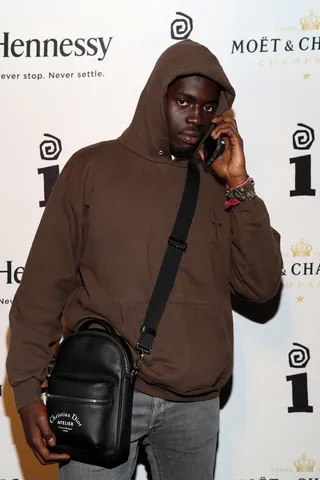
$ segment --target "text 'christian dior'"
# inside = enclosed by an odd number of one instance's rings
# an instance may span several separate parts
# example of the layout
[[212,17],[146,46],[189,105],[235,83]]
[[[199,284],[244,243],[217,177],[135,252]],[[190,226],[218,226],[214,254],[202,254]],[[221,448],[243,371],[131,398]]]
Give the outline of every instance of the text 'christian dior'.
[[[74,426],[75,423],[79,427],[83,426],[82,425],[79,418],[75,413],[71,414],[64,412],[60,412],[62,413],[58,413],[55,415],[50,416],[49,421],[51,424],[57,421],[58,426],[59,425],[68,426]],[[66,418],[71,420],[63,420],[60,418]]]

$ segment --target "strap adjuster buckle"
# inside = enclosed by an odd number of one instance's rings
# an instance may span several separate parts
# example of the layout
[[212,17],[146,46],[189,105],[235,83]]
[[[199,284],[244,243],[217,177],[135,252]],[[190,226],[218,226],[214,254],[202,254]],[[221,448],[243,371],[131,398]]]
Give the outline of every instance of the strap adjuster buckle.
[[130,376],[131,376],[131,381],[134,381],[136,377],[139,372],[143,361],[144,355],[144,353],[143,352],[139,352],[138,358],[133,366]]
[[138,342],[135,347],[135,349],[138,353],[143,355],[145,354],[150,355],[152,350],[149,348],[144,347]]
[[174,247],[185,252],[187,248],[187,243],[175,237],[171,236],[168,239],[168,243],[169,245]]

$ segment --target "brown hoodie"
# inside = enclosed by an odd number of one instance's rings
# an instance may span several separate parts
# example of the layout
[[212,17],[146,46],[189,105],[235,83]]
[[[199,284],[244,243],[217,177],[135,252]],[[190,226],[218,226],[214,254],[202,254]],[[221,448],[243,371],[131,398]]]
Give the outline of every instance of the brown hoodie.
[[[41,384],[46,377],[46,367],[52,356],[51,345],[59,341],[62,329],[61,318],[63,314],[70,328],[74,330],[84,317],[94,315],[108,320],[133,348],[136,342],[180,202],[186,176],[186,163],[171,161],[164,108],[164,98],[168,85],[178,76],[186,74],[202,74],[218,82],[222,88],[217,114],[221,114],[230,108],[234,99],[234,91],[216,58],[204,47],[192,41],[183,41],[168,48],[159,59],[141,95],[132,123],[119,139],[90,146],[78,152],[67,162],[54,188],[35,237],[21,283],[16,293],[10,313],[11,338],[7,362],[9,381],[14,388],[17,408],[39,400]],[[212,176],[201,169],[201,183],[198,203],[188,239],[188,248],[183,257],[173,290],[158,329],[152,355],[145,359],[137,384],[138,390],[167,399],[185,401],[215,397],[231,375],[233,354],[233,329],[230,290],[257,302],[263,302],[273,297],[279,288],[282,264],[278,234],[272,230],[264,203],[260,198],[244,202],[228,212],[224,210],[225,190]]]

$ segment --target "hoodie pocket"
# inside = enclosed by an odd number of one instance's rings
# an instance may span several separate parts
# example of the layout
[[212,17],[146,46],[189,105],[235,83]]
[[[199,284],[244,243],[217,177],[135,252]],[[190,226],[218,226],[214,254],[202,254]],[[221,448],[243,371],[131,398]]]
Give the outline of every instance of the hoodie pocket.
[[[225,313],[215,306],[205,303],[169,303],[159,324],[151,355],[145,357],[140,375],[148,382],[172,391],[180,395],[195,395],[212,391],[220,387],[219,379],[230,365],[232,357],[232,316]],[[147,302],[129,303],[123,305],[124,329],[124,336],[133,347],[139,338],[140,329],[143,323],[147,306]]]

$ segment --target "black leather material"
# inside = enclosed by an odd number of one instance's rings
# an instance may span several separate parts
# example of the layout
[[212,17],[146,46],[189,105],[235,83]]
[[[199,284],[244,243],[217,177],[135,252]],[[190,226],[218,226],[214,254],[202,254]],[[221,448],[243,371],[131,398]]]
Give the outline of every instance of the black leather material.
[[[112,327],[102,320],[93,318],[83,324],[78,331],[71,334],[63,340],[58,349],[52,369],[48,378],[47,399],[47,405],[49,424],[57,439],[57,445],[53,450],[57,452],[68,453],[73,460],[105,467],[112,467],[124,462],[128,458],[130,447],[131,421],[134,384],[131,374],[133,366],[133,360],[129,349],[124,340],[117,336]],[[97,323],[103,329],[89,328]]]

